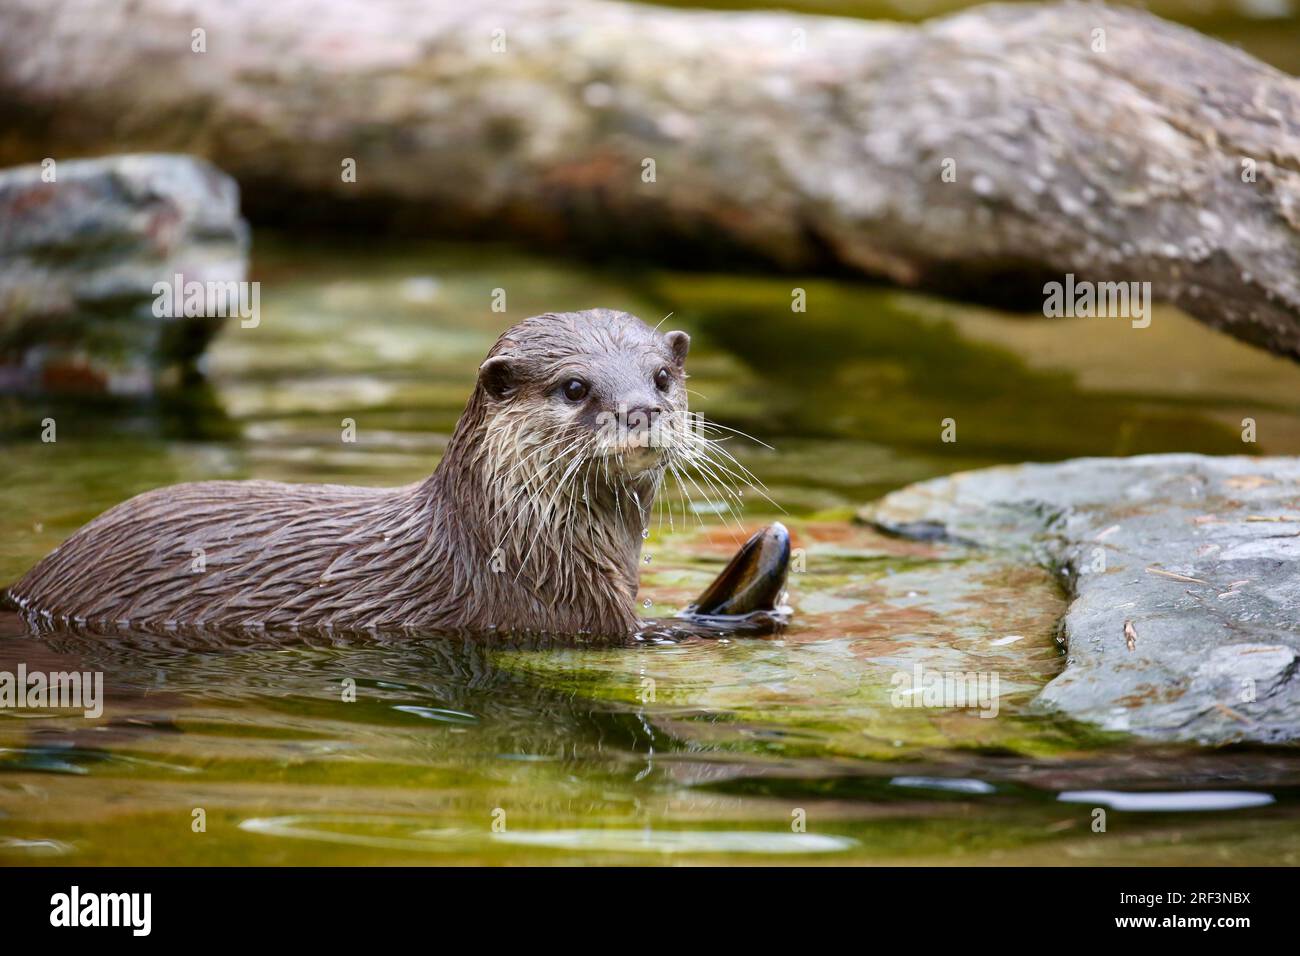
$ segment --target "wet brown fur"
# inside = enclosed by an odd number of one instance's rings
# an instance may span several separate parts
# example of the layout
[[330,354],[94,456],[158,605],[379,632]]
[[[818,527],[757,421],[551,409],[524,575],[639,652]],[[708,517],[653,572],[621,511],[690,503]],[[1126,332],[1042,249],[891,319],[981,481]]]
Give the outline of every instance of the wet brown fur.
[[[69,621],[261,627],[417,627],[564,633],[629,634],[636,626],[635,602],[642,537],[663,465],[639,471],[594,431],[593,416],[623,403],[661,402],[666,415],[685,416],[684,360],[690,339],[683,333],[659,334],[628,313],[594,310],[533,317],[506,331],[493,346],[441,463],[425,481],[399,488],[218,481],[162,487],[119,504],[77,531],[10,589],[10,597],[29,614]],[[592,381],[592,400],[575,406],[555,390],[572,374]],[[673,379],[668,392],[657,392],[653,376],[666,366]]]

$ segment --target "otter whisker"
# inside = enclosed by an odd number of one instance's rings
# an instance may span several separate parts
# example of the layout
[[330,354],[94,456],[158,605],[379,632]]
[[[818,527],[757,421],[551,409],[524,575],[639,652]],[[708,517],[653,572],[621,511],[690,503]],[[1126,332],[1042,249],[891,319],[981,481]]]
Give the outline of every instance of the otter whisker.
[[546,491],[552,485],[555,472],[568,467],[571,461],[565,457],[581,444],[582,438],[575,438],[528,478],[527,483],[531,490],[534,483],[541,487],[531,491],[525,507],[521,507],[512,526],[525,516],[531,516],[540,523],[545,523],[549,517],[555,500],[554,495],[545,507],[540,507]]
[[743,507],[743,503],[737,482],[744,481],[741,477],[704,453],[691,448],[683,456],[685,463],[708,476],[724,496],[728,495]]
[[704,523],[700,513],[694,506],[695,502],[686,488],[683,479],[683,471],[674,464],[670,465],[681,496],[684,500],[684,515],[688,513],[694,516],[698,526],[703,527]]
[[505,473],[500,483],[503,484],[525,465],[532,461],[535,457],[567,440],[573,443],[581,439],[571,439],[567,436],[561,436],[542,445],[527,454]]
[[671,502],[666,495],[661,494],[665,481],[666,468],[660,468],[656,473],[654,489],[652,493],[658,506],[658,530],[662,533],[663,514],[666,509],[669,519],[670,533],[675,532],[674,517]]
[[[528,453],[506,473],[503,480],[494,482],[493,487],[506,487],[508,481],[521,468],[543,453],[546,449],[554,446],[559,441],[548,443]],[[494,519],[522,493],[527,492],[536,476],[536,472],[548,463],[544,459],[536,463],[538,467],[522,481],[518,490],[489,515],[490,520]]]
[[685,459],[693,463],[698,460],[707,461],[719,471],[732,479],[735,483],[751,484],[747,476],[731,469],[726,463],[711,457],[710,452],[715,450],[715,446],[708,440],[693,436],[685,440],[680,452]]
[[589,528],[592,520],[591,516],[590,495],[589,486],[590,468],[594,461],[589,458],[587,466],[584,470],[583,483],[583,500],[586,506],[588,524]]
[[[564,515],[561,525],[562,530],[561,535],[563,539],[557,564],[559,570],[561,587],[561,598],[566,597],[573,586],[574,572],[574,514],[576,503],[574,495],[565,495],[566,505]],[[580,455],[579,461],[584,463],[588,453],[584,451]],[[576,493],[576,471],[573,480]]]
[[[763,485],[732,453],[721,444],[726,438],[718,439],[712,438],[693,428],[688,428],[681,432],[685,441],[693,443],[697,446],[704,446],[716,451],[727,458],[739,468],[745,475],[748,484]],[[722,427],[701,418],[695,418],[696,425],[700,428],[717,428]],[[767,448],[772,447],[756,439],[750,439]],[[743,437],[750,437],[741,432],[730,430]]]
[[542,516],[537,529],[521,562],[519,570],[516,575],[516,581],[522,573],[542,533],[550,530],[549,518],[560,495],[565,491],[568,481],[585,459],[585,453],[580,453],[566,469],[557,482],[558,486],[547,505],[546,509]]
[[696,422],[698,427],[707,428],[729,432],[754,442],[770,450],[775,450],[772,446],[743,431],[726,426],[697,415]]
[[[728,516],[732,518],[738,529],[742,526],[741,520],[724,495],[721,495],[722,503],[726,506]],[[707,502],[709,497],[691,475],[689,471],[685,473],[687,478]],[[706,477],[704,477],[705,482],[709,484],[716,492],[716,486]]]
[[[745,466],[728,451],[715,441],[699,436],[695,436],[690,440],[696,442],[694,447],[697,452],[702,448],[715,452],[723,457],[740,471],[741,475],[735,475],[728,469],[734,476],[759,493],[762,497],[779,510],[785,513],[785,509],[772,499],[765,485]],[[717,467],[726,468],[725,463],[711,457],[710,462]]]
[[615,502],[614,513],[621,533],[625,536],[627,535],[627,529],[623,517],[623,510],[619,488],[620,483],[618,481],[609,479],[610,456],[606,454],[605,459],[606,477],[614,493]]
[[540,501],[540,492],[534,491],[532,487],[534,481],[545,479],[549,481],[551,473],[563,460],[562,456],[581,443],[582,437],[577,437],[570,440],[561,453],[553,457],[552,461],[546,462],[521,484],[521,489],[497,511],[499,512],[524,496],[515,515],[509,526],[505,529],[497,543],[498,548],[515,527],[523,516],[534,513],[538,514],[538,521],[543,519],[537,506]]

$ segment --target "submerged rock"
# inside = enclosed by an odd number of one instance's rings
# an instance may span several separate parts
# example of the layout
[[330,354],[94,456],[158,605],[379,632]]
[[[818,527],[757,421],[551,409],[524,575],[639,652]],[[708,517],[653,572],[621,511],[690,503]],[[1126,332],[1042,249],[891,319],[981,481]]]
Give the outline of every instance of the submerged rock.
[[50,161],[0,171],[0,390],[145,393],[198,356],[224,320],[204,303],[205,316],[155,316],[155,283],[183,281],[219,284],[245,280],[249,239],[247,224],[239,216],[239,191],[233,180],[204,160],[180,155],[128,155],[89,160]]
[[1116,459],[1082,459],[1055,464],[1000,467],[954,475],[907,487],[862,510],[860,516],[883,529],[906,535],[917,528],[980,548],[1006,552],[1054,568],[1072,597],[1059,634],[1068,656],[1066,670],[1044,688],[1036,702],[1109,729],[1155,738],[1220,743],[1234,741],[1283,742],[1300,737],[1300,459],[1155,455]]

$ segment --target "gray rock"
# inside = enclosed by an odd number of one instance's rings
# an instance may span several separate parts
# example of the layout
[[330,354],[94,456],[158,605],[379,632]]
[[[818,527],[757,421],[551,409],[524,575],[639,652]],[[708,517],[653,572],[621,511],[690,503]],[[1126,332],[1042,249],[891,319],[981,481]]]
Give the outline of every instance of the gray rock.
[[1219,743],[1234,741],[1283,742],[1300,736],[1300,459],[1158,455],[1121,459],[1082,459],[1055,464],[1009,466],[955,475],[904,488],[862,511],[861,517],[898,534],[918,527],[976,547],[1000,550],[1054,567],[1072,597],[1060,633],[1068,655],[1065,670],[1041,692],[1038,702],[1104,728],[1156,738]]
[[239,191],[233,180],[204,160],[180,155],[129,155],[90,160],[56,161],[51,176],[40,163],[0,171],[0,391],[100,390],[116,393],[146,393],[198,355],[222,324],[220,316],[155,317],[153,285],[181,274],[187,282],[242,282],[246,275],[249,240],[248,226],[239,216]]

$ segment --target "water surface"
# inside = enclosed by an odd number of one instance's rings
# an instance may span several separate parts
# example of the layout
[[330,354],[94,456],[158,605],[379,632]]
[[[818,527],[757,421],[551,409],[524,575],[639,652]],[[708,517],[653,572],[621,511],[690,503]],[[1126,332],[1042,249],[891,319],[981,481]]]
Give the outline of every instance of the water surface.
[[[294,641],[82,633],[31,634],[11,615],[0,616],[0,669],[102,670],[110,699],[101,719],[0,709],[0,863],[321,863],[1300,863],[1300,754],[1293,749],[1149,747],[1035,711],[1028,702],[1064,666],[1054,629],[1065,599],[1049,574],[941,544],[893,541],[850,521],[855,506],[910,481],[992,463],[1162,451],[1300,454],[1300,367],[1257,353],[1168,310],[1143,331],[1110,319],[1046,320],[982,310],[860,284],[804,279],[597,271],[491,246],[328,244],[261,236],[255,245],[264,314],[259,329],[229,328],[208,357],[209,382],[151,402],[5,400],[0,581],[11,581],[79,525],[126,496],[166,483],[219,477],[396,485],[427,475],[445,446],[485,350],[508,323],[548,309],[621,308],[692,332],[693,407],[771,444],[729,443],[783,510],[750,493],[739,527],[726,522],[703,495],[671,497],[647,540],[642,592],[650,614],[669,614],[698,593],[749,531],[778,516],[789,525],[806,569],[791,576],[795,624],[779,638],[645,642],[625,647],[486,643],[452,635],[383,635]],[[997,717],[973,709],[892,706],[893,676],[915,666],[999,674]],[[808,290],[808,313],[790,312],[790,289]],[[1259,443],[1242,445],[1242,418],[1256,419]],[[39,422],[55,417],[59,441],[41,443]],[[507,290],[507,314],[490,311],[495,288]],[[1094,807],[1107,808],[1107,832],[1092,832]],[[957,442],[940,441],[943,419],[956,420]],[[342,441],[344,418],[356,422],[356,443]]]

